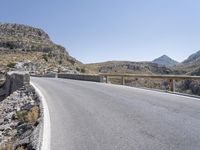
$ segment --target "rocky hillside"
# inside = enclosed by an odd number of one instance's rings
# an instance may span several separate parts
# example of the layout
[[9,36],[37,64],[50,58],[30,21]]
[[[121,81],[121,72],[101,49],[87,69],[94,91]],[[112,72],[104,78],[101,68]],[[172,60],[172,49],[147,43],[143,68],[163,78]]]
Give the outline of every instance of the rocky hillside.
[[0,103],[0,149],[3,150],[34,150],[39,149],[41,139],[39,138],[41,133],[40,132],[42,128],[42,121],[41,116],[43,115],[41,111],[40,110],[41,105],[40,100],[34,89],[29,85],[25,86],[26,87],[21,88],[13,93],[3,101],[1,102]]
[[156,64],[157,63],[145,62],[138,62],[120,61],[109,61],[107,62],[91,64],[87,64],[87,68],[88,68],[92,71],[96,73],[128,73],[143,74],[141,73],[148,74],[172,74],[176,72],[176,71],[173,70],[164,66]]
[[200,74],[199,69],[200,71],[200,51],[197,51],[197,52],[191,55],[185,60],[181,63],[174,67],[175,69],[183,71],[187,74],[192,75],[198,75]]
[[152,61],[152,62],[157,64],[162,65],[169,67],[176,66],[174,65],[178,64],[178,62],[172,59],[166,55],[164,55],[160,57]]
[[182,62],[182,63],[186,65],[190,65],[191,63],[191,65],[200,64],[200,51],[197,51],[197,52],[191,55],[185,60]]
[[1,69],[5,68],[9,69],[14,68],[16,63],[23,62],[30,62],[31,64],[27,71],[36,72],[40,74],[50,71],[63,72],[63,71],[68,72],[76,72],[81,69],[82,64],[78,61],[69,55],[65,48],[52,42],[47,33],[40,29],[24,25],[14,24],[0,24],[0,67]]

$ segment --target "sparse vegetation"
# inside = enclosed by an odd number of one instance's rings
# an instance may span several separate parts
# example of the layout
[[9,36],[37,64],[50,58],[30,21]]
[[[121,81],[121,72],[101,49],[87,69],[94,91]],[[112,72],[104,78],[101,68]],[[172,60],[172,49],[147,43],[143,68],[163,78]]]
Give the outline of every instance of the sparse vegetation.
[[85,73],[86,72],[85,68],[81,68],[81,73]]
[[25,150],[24,146],[20,146],[15,150]]
[[48,55],[47,54],[43,54],[42,57],[47,63],[48,61]]
[[49,58],[51,59],[53,56],[51,52],[49,52],[48,55]]
[[79,73],[80,72],[80,68],[76,67],[76,69]]
[[26,120],[27,111],[23,110],[21,111],[17,111],[16,113],[16,117],[13,117],[19,120],[21,122],[25,122]]
[[39,107],[37,106],[33,106],[30,111],[23,110],[21,111],[16,112],[16,118],[22,122],[31,123],[35,123],[39,117],[40,111],[39,112]]
[[2,147],[1,149],[0,147],[0,150],[13,150],[13,144],[11,140],[7,141]]
[[32,107],[30,111],[29,110],[26,116],[26,121],[29,123],[35,123],[39,117],[39,107],[37,106],[33,106],[35,107]]
[[186,93],[191,94],[200,95],[200,81],[194,80],[184,80],[186,81],[182,81],[178,86],[180,90],[179,92],[186,91]]
[[10,68],[14,68],[16,64],[17,63],[12,63],[12,62],[6,65],[8,66],[6,67]]

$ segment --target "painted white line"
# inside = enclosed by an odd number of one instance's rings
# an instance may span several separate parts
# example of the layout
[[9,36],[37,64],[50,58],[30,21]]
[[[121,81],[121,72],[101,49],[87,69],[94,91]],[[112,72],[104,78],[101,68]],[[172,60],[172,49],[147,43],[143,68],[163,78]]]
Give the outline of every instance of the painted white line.
[[50,150],[50,140],[51,136],[50,123],[50,118],[48,106],[45,98],[41,91],[40,91],[36,85],[32,82],[29,83],[35,88],[35,90],[39,96],[42,102],[43,110],[43,128],[42,141],[41,150]]

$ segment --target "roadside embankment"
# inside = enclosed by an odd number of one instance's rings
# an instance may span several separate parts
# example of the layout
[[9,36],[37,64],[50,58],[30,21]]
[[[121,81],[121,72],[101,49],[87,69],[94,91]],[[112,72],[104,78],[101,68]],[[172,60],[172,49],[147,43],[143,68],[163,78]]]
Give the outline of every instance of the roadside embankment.
[[30,77],[28,73],[22,72],[9,72],[7,76],[6,81],[4,86],[5,94],[4,96],[6,97],[4,100],[0,101],[0,150],[17,150],[21,149],[32,150],[32,149],[39,150],[41,146],[42,121],[43,116],[42,105],[39,97],[35,90],[30,84]]

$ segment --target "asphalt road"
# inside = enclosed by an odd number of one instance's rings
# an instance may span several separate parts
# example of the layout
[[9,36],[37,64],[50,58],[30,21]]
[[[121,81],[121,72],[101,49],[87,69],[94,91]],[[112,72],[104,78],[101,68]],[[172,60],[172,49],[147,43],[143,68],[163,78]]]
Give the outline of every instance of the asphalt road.
[[54,150],[200,150],[200,101],[197,99],[153,91],[121,86],[99,83],[61,79],[35,78],[31,78],[31,80],[41,91],[47,100],[47,103],[49,108],[51,127],[51,149]]

